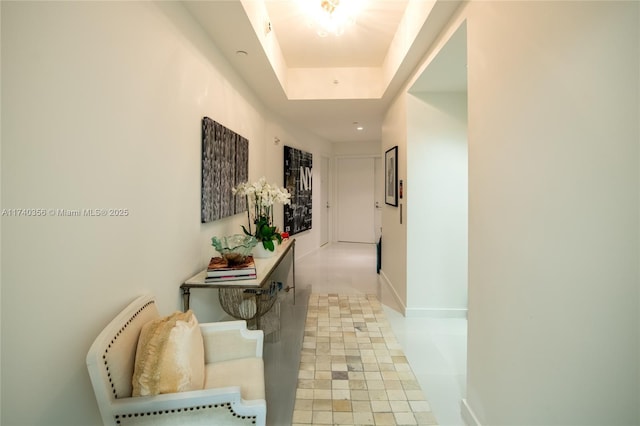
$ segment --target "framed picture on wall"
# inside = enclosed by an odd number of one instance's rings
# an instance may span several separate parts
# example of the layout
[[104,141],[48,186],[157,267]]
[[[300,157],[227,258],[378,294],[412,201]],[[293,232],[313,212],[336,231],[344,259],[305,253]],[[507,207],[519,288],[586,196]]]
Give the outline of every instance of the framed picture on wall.
[[248,140],[217,122],[208,117],[202,118],[201,196],[201,223],[206,223],[247,211],[246,201],[245,197],[234,197],[232,190],[237,184],[248,181]]
[[385,152],[385,203],[392,206],[398,206],[398,162],[397,158],[398,148],[396,145]]
[[312,153],[307,152],[288,146],[284,146],[284,180],[285,186],[291,195],[291,203],[284,206],[284,231],[292,235],[308,230],[312,229]]

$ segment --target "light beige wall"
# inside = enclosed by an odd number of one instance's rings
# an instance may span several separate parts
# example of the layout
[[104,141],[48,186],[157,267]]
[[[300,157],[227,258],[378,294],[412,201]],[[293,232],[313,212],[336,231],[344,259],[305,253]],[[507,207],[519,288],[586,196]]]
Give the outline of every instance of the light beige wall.
[[364,155],[377,156],[381,156],[381,148],[380,141],[369,141],[367,142],[340,142],[332,144],[333,154],[335,156],[360,156]]
[[624,425],[638,424],[638,227],[638,15],[636,2],[494,2],[472,3],[468,9],[470,191],[468,376],[467,403],[481,425],[541,424]]
[[[0,226],[0,308],[2,304],[2,280],[1,276],[2,264],[1,260],[2,258],[2,226]],[[1,376],[2,354],[2,342],[0,338],[0,422],[2,417],[2,388],[1,383],[2,381]],[[0,55],[0,100],[2,95],[2,83],[1,85],[2,77],[1,79],[2,71],[2,55]],[[2,174],[0,171],[0,210],[3,206],[2,201]],[[0,164],[2,164],[2,155],[1,132],[0,135]],[[0,101],[0,128],[1,130],[2,114],[2,104]],[[0,31],[1,33],[2,11],[2,7],[0,7]],[[2,320],[0,314],[0,330],[2,330]],[[2,220],[0,215],[0,221]]]
[[[408,222],[418,222],[426,213],[420,211],[420,204],[416,205],[412,200],[419,200],[412,195],[421,190],[422,185],[419,179],[414,179],[409,172],[410,163],[420,163],[414,155],[409,162],[410,151],[420,144],[419,136],[415,136],[413,141],[409,141],[410,135],[420,135],[425,133],[423,120],[416,118],[413,109],[415,107],[408,95],[428,67],[432,63],[459,28],[461,23],[461,11],[455,10],[452,19],[457,24],[445,28],[436,36],[432,45],[427,49],[421,62],[391,104],[383,119],[382,130],[382,153],[398,144],[398,179],[404,181],[404,199],[399,201],[402,207],[395,208],[384,205],[382,219],[383,234],[389,235],[383,244],[382,269],[381,274],[391,288],[405,315],[413,316],[432,315],[440,316],[429,305],[432,301],[424,298],[424,289],[423,280],[414,278],[420,274],[414,270],[409,274],[408,260],[412,256],[412,262],[424,252],[424,248],[420,242],[409,243],[409,236],[412,230],[407,227]],[[449,305],[448,314],[463,315],[458,306]],[[420,176],[420,171],[412,170],[413,176]],[[407,310],[409,297],[411,297],[411,308]],[[413,240],[418,241],[415,235],[411,234]],[[445,305],[438,303],[438,309]],[[455,139],[459,140],[460,136],[456,134]],[[410,280],[409,275],[414,275]]]
[[[250,179],[266,175],[271,181],[282,182],[282,154],[272,152],[273,128],[287,134],[291,144],[299,140],[315,154],[332,150],[329,144],[299,130],[264,109],[178,2],[1,2],[2,70],[2,209],[44,209],[46,216],[11,216],[11,212],[2,216],[2,425],[98,425],[100,421],[85,365],[85,353],[100,330],[118,311],[139,294],[153,292],[165,314],[181,307],[179,284],[199,270],[215,252],[209,243],[212,236],[238,232],[247,219],[242,215],[200,225],[200,121],[206,114],[250,140]],[[222,316],[215,291],[192,291],[192,305],[200,321],[216,320]],[[62,217],[49,212],[53,209],[99,209],[128,209],[125,217]],[[319,231],[314,230],[301,239],[301,247],[311,248]]]
[[[405,207],[399,207],[404,200],[399,200],[399,206],[395,207],[386,204],[382,205],[382,262],[380,274],[390,286],[394,295],[403,308],[407,306],[407,290],[406,286],[407,272],[406,264],[407,250],[406,240],[407,236],[406,219],[406,212]],[[398,180],[406,181],[407,149],[407,107],[405,99],[401,95],[391,105],[384,118],[382,125],[382,156],[389,149],[398,145]],[[405,187],[406,199],[410,199],[410,187]]]
[[[462,410],[467,423],[484,425],[627,425],[640,423],[638,410],[639,256],[639,128],[639,18],[637,2],[544,2],[471,2],[465,5],[443,33],[454,31],[466,19],[468,35],[469,203],[469,308],[467,394]],[[402,94],[392,105],[384,120],[383,147],[405,140],[406,116]],[[405,263],[406,253],[388,252],[383,268]],[[401,248],[407,239],[404,232],[387,237],[387,244]],[[392,282],[399,289],[404,285],[401,272],[394,272]],[[415,188],[410,181],[406,189],[408,203]],[[384,226],[393,223],[387,213]],[[435,53],[429,53],[423,66]]]

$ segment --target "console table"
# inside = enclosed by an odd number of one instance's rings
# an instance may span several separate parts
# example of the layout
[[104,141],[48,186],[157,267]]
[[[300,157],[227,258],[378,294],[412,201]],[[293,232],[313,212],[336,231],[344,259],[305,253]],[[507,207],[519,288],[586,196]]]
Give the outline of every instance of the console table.
[[270,279],[273,273],[290,252],[292,256],[292,270],[293,276],[291,285],[289,285],[283,290],[288,291],[293,289],[293,302],[295,305],[295,239],[291,238],[285,240],[280,244],[276,246],[276,251],[272,257],[268,258],[254,258],[257,278],[251,280],[221,281],[213,283],[206,283],[207,270],[205,269],[187,280],[180,286],[183,294],[183,308],[185,312],[189,309],[190,301],[190,289],[195,288],[222,289],[236,289],[251,293],[255,295],[256,311],[255,315],[257,327],[259,327],[260,316],[267,311],[261,312],[259,308],[259,298],[264,292],[269,291]]

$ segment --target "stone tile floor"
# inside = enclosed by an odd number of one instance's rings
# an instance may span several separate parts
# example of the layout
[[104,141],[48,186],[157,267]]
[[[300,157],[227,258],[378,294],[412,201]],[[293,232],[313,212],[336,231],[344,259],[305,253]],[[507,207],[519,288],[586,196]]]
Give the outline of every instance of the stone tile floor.
[[382,306],[375,295],[365,295],[311,294],[309,298],[292,423],[296,425],[436,425],[436,420],[415,376],[385,316]]

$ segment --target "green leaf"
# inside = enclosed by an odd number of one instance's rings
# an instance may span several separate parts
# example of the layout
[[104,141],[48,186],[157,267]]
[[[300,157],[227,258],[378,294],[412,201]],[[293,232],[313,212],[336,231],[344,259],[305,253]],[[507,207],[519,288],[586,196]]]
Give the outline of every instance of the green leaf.
[[268,250],[270,251],[274,251],[275,250],[275,246],[272,240],[266,240],[264,241],[263,242],[263,247]]
[[269,227],[262,227],[260,230],[260,236],[264,239],[270,239],[272,234]]

